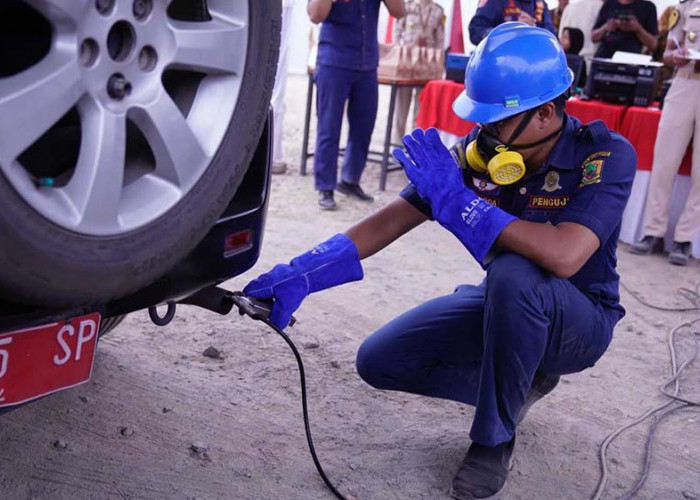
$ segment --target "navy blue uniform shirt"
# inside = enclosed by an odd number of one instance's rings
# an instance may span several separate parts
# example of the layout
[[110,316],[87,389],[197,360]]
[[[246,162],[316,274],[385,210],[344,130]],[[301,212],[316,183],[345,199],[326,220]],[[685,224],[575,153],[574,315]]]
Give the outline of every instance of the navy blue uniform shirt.
[[[483,199],[523,220],[551,224],[570,222],[581,224],[595,233],[601,245],[579,271],[568,280],[593,300],[606,308],[612,326],[623,316],[625,311],[619,303],[619,276],[616,271],[616,251],[623,212],[630,194],[636,170],[636,152],[624,137],[607,129],[601,121],[584,127],[576,118],[565,115],[567,124],[549,156],[544,166],[528,177],[508,186],[499,186],[491,182],[487,173],[479,173],[468,167],[464,154],[467,146],[476,136],[477,128],[452,148],[452,153],[463,168],[465,184]],[[401,192],[401,196],[432,220],[431,207],[420,196],[411,183]]]
[[478,9],[469,24],[469,34],[471,42],[476,45],[495,27],[505,22],[512,21],[517,21],[521,12],[525,12],[535,19],[537,27],[544,28],[557,36],[557,31],[551,19],[548,6],[544,0],[481,0]]
[[347,2],[338,0],[332,6],[329,16],[322,24],[319,42],[317,64],[338,67],[346,69],[364,71],[376,69],[378,65],[379,54],[378,47],[378,19],[381,0],[351,0]]
[[[616,0],[607,0],[601,8],[593,28],[595,30],[601,27],[611,18],[619,18],[632,15],[636,17],[643,28],[652,35],[658,35],[658,22],[655,4],[647,0],[637,0],[629,4],[622,4]],[[643,45],[635,33],[618,29],[613,32],[606,33],[596,52],[595,57],[604,58],[611,58],[616,51],[622,51],[636,53],[641,53]]]

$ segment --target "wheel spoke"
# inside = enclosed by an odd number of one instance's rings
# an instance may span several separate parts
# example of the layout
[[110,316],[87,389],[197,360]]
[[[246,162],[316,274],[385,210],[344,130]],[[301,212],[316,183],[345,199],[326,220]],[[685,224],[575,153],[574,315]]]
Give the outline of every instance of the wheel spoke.
[[28,70],[8,78],[0,79],[0,167],[5,168],[52,126],[76,104],[85,91],[75,57],[65,52],[53,51],[43,61]]
[[244,24],[216,18],[208,22],[192,22],[170,21],[171,28],[175,35],[177,49],[174,55],[172,63],[173,67],[199,71],[209,74],[229,74],[241,72],[245,58],[247,39],[247,30]]
[[155,101],[146,107],[133,109],[129,116],[145,136],[154,154],[156,162],[155,175],[172,184],[182,190],[186,190],[193,185],[208,160],[208,156],[189,124],[168,94],[163,90]]
[[77,25],[85,13],[88,6],[88,0],[24,0],[30,5],[40,12],[50,21],[55,25],[61,25],[67,22],[73,25]]
[[126,117],[122,114],[116,114],[104,108],[92,99],[86,97],[79,105],[82,125],[82,138],[79,160],[70,182],[62,191],[71,201],[79,215],[78,230],[95,233],[101,233],[119,226],[118,218],[125,166],[126,136]]

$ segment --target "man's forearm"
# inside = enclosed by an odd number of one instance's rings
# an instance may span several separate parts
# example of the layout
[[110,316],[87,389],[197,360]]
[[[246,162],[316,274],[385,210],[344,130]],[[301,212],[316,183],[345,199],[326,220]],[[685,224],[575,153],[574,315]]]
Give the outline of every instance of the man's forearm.
[[674,58],[674,53],[678,51],[674,43],[674,48],[672,49],[667,47],[664,53],[663,54],[662,59],[663,63],[669,66],[675,66],[676,64]]
[[606,32],[606,25],[604,25],[599,28],[592,31],[591,36],[591,38],[592,42],[596,43],[600,42],[603,39]]
[[647,32],[644,28],[640,26],[639,30],[635,33],[638,38],[644,46],[648,48],[650,52],[654,51],[658,44],[658,37]]
[[675,42],[671,39],[669,39],[664,52],[662,58],[663,63],[669,66],[675,67],[676,66],[683,65],[689,60],[683,59],[680,63],[676,58],[677,56],[684,53],[684,49],[677,46]]
[[345,233],[356,245],[361,260],[376,253],[404,234],[427,220],[427,217],[402,198],[398,198],[390,204],[364,219],[352,227]]
[[406,13],[405,8],[404,0],[383,0],[391,16],[397,19],[400,19],[404,17]]
[[597,249],[600,243],[596,235],[589,229],[579,224],[571,223],[563,223],[557,226],[519,220],[510,224],[503,230],[496,243],[499,249],[522,255],[559,278],[568,278],[577,272]]
[[325,21],[329,14],[333,4],[333,0],[311,0],[307,7],[307,11],[310,19],[312,23],[317,24]]

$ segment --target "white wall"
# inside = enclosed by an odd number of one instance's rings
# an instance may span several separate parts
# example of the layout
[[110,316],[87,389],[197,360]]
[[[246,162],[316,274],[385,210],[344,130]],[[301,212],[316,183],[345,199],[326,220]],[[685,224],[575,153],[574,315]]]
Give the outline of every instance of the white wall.
[[307,0],[296,0],[293,6],[291,22],[290,42],[293,46],[289,52],[288,71],[295,74],[301,74],[306,73],[307,62],[309,51],[309,42],[310,32],[313,25],[308,18],[306,10]]

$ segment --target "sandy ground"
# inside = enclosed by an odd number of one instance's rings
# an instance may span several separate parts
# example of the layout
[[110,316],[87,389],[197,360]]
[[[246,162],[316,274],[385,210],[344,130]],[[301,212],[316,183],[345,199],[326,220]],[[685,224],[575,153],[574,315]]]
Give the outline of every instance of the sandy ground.
[[[99,344],[92,380],[83,386],[49,397],[3,416],[0,431],[0,499],[202,499],[332,499],[318,476],[306,448],[300,409],[300,391],[296,363],[282,339],[261,324],[235,315],[224,317],[182,306],[174,322],[162,329],[150,323],[145,312],[135,313]],[[456,265],[455,256],[465,254],[459,243],[435,224],[425,224],[365,263],[366,280],[311,296],[297,313],[300,322],[289,332],[302,351],[308,376],[311,419],[318,452],[329,476],[356,499],[443,499],[467,447],[472,408],[449,402],[375,390],[363,383],[354,369],[355,351],[367,335],[397,314],[434,296],[449,293],[457,284],[480,281],[483,272],[468,258]],[[594,369],[566,377],[555,392],[537,404],[519,428],[514,468],[503,499],[588,499],[593,492],[599,475],[597,445],[611,431],[663,401],[657,388],[669,374],[668,331],[675,325],[699,314],[656,312],[621,293],[629,314],[619,324],[611,348]],[[259,272],[296,255],[393,199],[406,181],[402,173],[391,174],[387,192],[377,193],[377,166],[369,166],[363,184],[378,197],[372,206],[341,198],[338,213],[318,212],[311,178],[298,175],[306,79],[293,76],[288,87],[285,144],[291,167],[287,175],[275,176],[263,254],[256,268],[226,285],[238,290]],[[638,499],[700,499],[700,411],[688,410],[677,413],[659,427],[649,479]],[[676,291],[680,287],[694,287],[700,279],[698,261],[684,269],[672,267],[661,257],[639,258],[620,247],[619,268],[624,283],[642,293],[647,300],[669,306],[686,304]],[[646,426],[625,436],[611,448],[611,479],[605,498],[614,498],[627,489],[640,474]],[[689,367],[682,393],[700,400],[700,362]],[[678,344],[682,357],[692,353],[687,330]],[[201,353],[210,345],[222,350],[223,359],[206,358]],[[375,136],[379,143],[385,119],[381,112]],[[381,105],[386,107],[386,89],[382,89]]]

